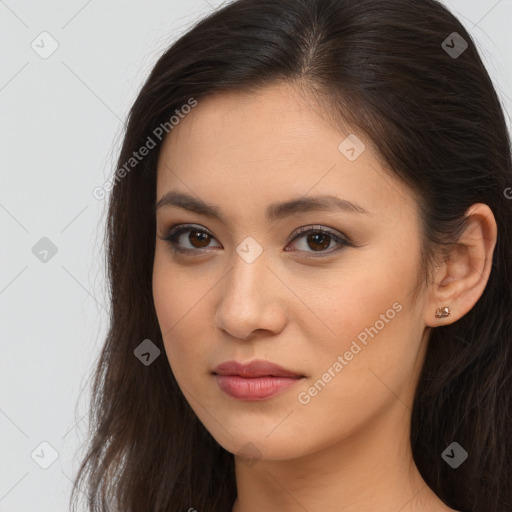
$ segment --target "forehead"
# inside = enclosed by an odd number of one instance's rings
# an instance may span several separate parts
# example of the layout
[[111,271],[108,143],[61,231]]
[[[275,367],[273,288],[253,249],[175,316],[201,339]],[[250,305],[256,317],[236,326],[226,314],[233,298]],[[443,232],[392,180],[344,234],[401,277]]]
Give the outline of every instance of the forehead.
[[[170,190],[193,191],[205,200],[215,199],[219,203],[227,202],[234,207],[247,210],[247,201],[261,202],[261,212],[266,204],[286,198],[316,194],[333,193],[351,201],[369,205],[368,210],[384,212],[414,206],[411,193],[402,183],[385,172],[372,148],[373,144],[364,135],[333,127],[325,118],[315,102],[287,83],[265,87],[256,93],[227,92],[217,93],[199,101],[196,107],[179,122],[165,140],[161,150],[158,164],[157,199]],[[353,134],[363,144],[354,146],[361,155],[352,160],[342,151],[354,141]]]
[[[202,154],[218,149],[219,157],[229,157],[225,150],[232,151],[233,158],[248,160],[256,156],[275,160],[276,152],[288,151],[282,157],[298,155],[303,151],[296,145],[308,138],[312,144],[317,137],[327,135],[335,144],[341,133],[334,133],[318,112],[318,105],[290,84],[282,83],[262,88],[257,92],[249,93],[234,91],[225,91],[213,94],[199,101],[197,106],[176,126],[167,138],[165,145],[175,149],[178,145],[183,149],[200,148]],[[318,130],[323,125],[323,134]],[[301,148],[308,149],[303,143]]]

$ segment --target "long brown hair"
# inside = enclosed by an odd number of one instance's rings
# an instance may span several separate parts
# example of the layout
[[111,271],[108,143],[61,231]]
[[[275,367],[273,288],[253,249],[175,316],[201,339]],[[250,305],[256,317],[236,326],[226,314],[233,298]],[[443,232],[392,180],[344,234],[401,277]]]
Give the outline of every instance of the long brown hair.
[[[503,512],[512,510],[512,199],[511,145],[502,107],[472,38],[459,21],[437,0],[236,0],[199,21],[160,57],[131,109],[109,202],[105,241],[111,306],[109,330],[95,370],[90,415],[90,444],[76,477],[71,502],[78,497],[78,489],[85,482],[89,511],[155,512],[168,511],[230,512],[236,496],[233,455],[222,448],[200,423],[180,391],[167,360],[152,298],[152,274],[155,240],[156,165],[163,135],[172,131],[171,116],[184,105],[223,90],[251,91],[282,80],[299,83],[324,105],[326,116],[339,117],[368,135],[392,172],[408,184],[421,201],[424,263],[440,247],[457,239],[467,208],[478,202],[490,205],[499,228],[490,279],[480,300],[460,321],[433,329],[412,412],[411,440],[415,462],[426,482],[448,506],[466,512]],[[459,443],[470,455],[458,469],[452,469],[440,455],[453,440]],[[147,338],[162,351],[162,356],[146,367],[133,352]],[[147,155],[131,168],[126,166],[135,152],[150,142],[154,142]]]

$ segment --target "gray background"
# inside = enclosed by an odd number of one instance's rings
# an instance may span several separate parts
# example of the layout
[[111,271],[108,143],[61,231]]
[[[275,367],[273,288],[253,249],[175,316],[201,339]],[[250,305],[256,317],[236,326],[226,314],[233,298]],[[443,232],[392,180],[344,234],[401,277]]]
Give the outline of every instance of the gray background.
[[[188,29],[193,22],[221,4],[223,0],[81,1],[0,0],[0,117],[1,177],[0,200],[1,267],[0,274],[1,349],[0,364],[0,512],[55,512],[68,510],[69,494],[87,430],[88,380],[107,331],[108,309],[104,272],[102,238],[106,201],[94,198],[92,190],[106,182],[115,166],[124,119],[138,91],[156,59],[172,41]],[[512,0],[449,0],[445,2],[473,35],[505,107],[509,124],[512,110],[512,40],[509,23],[512,18]],[[47,55],[57,43],[57,50]]]

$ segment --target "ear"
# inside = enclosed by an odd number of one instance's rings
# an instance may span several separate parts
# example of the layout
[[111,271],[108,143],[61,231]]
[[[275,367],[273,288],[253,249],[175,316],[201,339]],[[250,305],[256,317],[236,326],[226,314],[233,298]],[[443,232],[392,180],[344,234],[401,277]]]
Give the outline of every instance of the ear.
[[[467,221],[466,228],[456,243],[449,249],[447,254],[435,271],[432,282],[429,288],[424,320],[427,326],[434,327],[453,323],[470,311],[480,298],[488,281],[492,266],[492,260],[497,237],[497,225],[492,211],[486,204],[476,203],[469,208],[465,215]],[[450,307],[450,315],[444,318],[436,318],[435,314],[438,307]]]

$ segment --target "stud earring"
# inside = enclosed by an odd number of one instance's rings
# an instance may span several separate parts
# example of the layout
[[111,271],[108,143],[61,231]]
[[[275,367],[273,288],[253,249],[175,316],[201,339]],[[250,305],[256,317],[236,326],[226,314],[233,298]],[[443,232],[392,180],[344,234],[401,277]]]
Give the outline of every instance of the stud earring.
[[438,318],[444,318],[450,316],[451,312],[451,308],[448,306],[444,306],[446,307],[440,307],[436,310],[435,317]]

